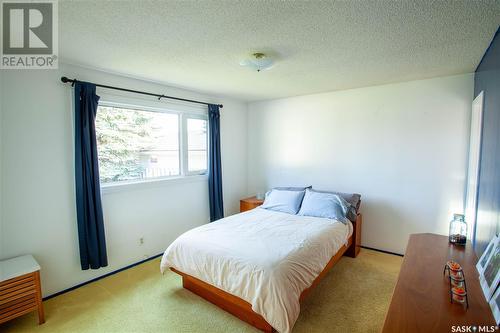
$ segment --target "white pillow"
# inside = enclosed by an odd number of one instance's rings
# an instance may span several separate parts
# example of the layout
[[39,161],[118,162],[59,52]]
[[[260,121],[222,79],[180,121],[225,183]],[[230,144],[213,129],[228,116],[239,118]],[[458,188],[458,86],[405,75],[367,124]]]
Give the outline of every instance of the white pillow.
[[305,191],[294,191],[273,189],[266,194],[265,200],[261,208],[292,214],[297,214],[301,205],[304,195]]

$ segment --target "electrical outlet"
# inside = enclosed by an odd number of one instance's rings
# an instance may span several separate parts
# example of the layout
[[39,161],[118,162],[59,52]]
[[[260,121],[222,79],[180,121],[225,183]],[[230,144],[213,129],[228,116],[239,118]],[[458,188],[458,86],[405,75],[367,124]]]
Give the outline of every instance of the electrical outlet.
[[142,236],[139,240],[139,245],[143,245],[144,243],[144,239]]

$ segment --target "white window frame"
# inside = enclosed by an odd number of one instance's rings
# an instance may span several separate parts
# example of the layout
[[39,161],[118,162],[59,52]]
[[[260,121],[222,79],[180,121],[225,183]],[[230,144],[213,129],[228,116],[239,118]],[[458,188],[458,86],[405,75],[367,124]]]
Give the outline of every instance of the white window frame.
[[189,172],[188,167],[188,152],[187,129],[187,119],[199,119],[206,120],[208,126],[208,111],[204,111],[197,109],[191,110],[185,107],[175,107],[173,108],[168,105],[164,107],[163,105],[149,102],[141,103],[136,103],[122,102],[123,98],[119,98],[121,101],[112,101],[117,98],[107,98],[99,101],[98,106],[112,107],[130,109],[151,112],[157,112],[169,114],[175,114],[178,116],[179,168],[179,175],[153,178],[121,181],[105,183],[101,183],[101,190],[103,193],[112,192],[134,186],[149,186],[167,183],[177,183],[180,181],[191,181],[204,180],[207,178],[208,166],[208,127],[207,125],[207,170],[193,171]]
[[[208,148],[209,150],[208,144],[209,136],[208,119],[208,115],[190,114],[184,114],[181,116],[182,120],[182,125],[184,130],[183,133],[183,139],[186,144],[182,144],[181,147],[184,151],[182,155],[183,155],[184,165],[183,163],[182,168],[186,176],[201,175],[206,175],[208,171]],[[189,171],[188,151],[187,124],[188,119],[199,119],[207,121],[206,152],[206,157],[207,165],[205,170],[199,170]]]

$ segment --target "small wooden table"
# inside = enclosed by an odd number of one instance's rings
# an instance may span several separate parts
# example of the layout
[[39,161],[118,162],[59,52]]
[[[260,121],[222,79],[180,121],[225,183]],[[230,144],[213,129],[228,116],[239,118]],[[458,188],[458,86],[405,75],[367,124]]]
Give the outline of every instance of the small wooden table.
[[42,299],[40,277],[40,267],[31,254],[6,260],[0,262],[0,324],[35,310],[38,311],[38,320],[39,324],[45,323]]
[[242,212],[253,209],[263,204],[264,200],[262,199],[257,199],[256,196],[252,196],[252,197],[245,198],[240,200],[240,212]]
[[[477,259],[470,242],[463,246],[449,244],[448,237],[434,234],[412,234],[410,238],[399,276],[385,321],[383,332],[388,333],[420,332],[424,333],[435,332],[452,332],[452,326],[482,326],[495,327],[495,322],[492,313],[479,284],[479,275],[475,266]],[[469,309],[457,303],[450,303],[449,284],[448,278],[443,276],[443,267],[450,258],[459,263],[463,268],[468,291]],[[476,332],[480,332],[478,327]]]

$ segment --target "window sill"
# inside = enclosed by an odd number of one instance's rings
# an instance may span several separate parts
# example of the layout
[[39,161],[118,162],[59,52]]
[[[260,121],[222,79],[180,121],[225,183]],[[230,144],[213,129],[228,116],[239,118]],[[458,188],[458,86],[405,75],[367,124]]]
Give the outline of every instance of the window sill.
[[164,187],[176,184],[185,183],[208,181],[208,174],[200,174],[202,175],[182,176],[168,178],[154,179],[138,181],[122,182],[109,184],[105,184],[101,185],[101,194],[105,195],[111,193],[145,189],[152,188],[160,187]]

